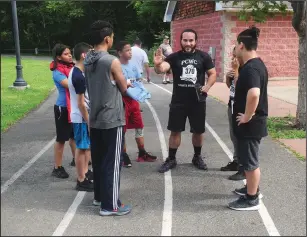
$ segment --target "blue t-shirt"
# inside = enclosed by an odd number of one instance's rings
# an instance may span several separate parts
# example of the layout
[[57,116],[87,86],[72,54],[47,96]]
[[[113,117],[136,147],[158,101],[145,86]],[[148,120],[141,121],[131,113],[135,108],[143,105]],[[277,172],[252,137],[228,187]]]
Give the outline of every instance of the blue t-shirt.
[[127,91],[128,96],[137,101],[143,103],[146,101],[144,100],[151,98],[151,97],[150,93],[146,90],[141,81],[136,81],[136,79],[138,79],[142,78],[137,68],[133,63],[129,62],[128,64],[121,64],[123,73],[125,77],[126,80],[130,79],[133,86],[128,88]]
[[55,84],[57,88],[59,93],[56,103],[57,106],[66,107],[67,107],[66,96],[65,87],[64,87],[59,83],[63,80],[67,78],[64,74],[57,70],[54,70],[53,73],[53,79]]
[[123,73],[127,81],[129,79],[131,80],[140,79],[141,77],[140,73],[139,73],[137,68],[134,63],[128,62],[128,64],[121,64]]

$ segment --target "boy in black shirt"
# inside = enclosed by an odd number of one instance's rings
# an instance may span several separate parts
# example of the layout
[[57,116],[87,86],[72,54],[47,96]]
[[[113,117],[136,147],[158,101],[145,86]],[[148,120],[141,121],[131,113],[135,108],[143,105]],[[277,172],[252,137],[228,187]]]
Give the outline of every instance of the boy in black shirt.
[[268,114],[268,101],[267,94],[268,72],[266,67],[262,60],[258,57],[256,52],[258,44],[258,39],[260,31],[257,27],[252,27],[238,34],[236,46],[236,54],[241,66],[240,73],[236,84],[233,111],[233,126],[234,132],[238,140],[238,155],[245,171],[246,179],[246,186],[240,189],[236,189],[235,192],[242,197],[237,200],[228,204],[229,208],[236,210],[258,210],[260,206],[259,201],[259,186],[260,178],[259,159],[258,154],[260,142],[263,137],[267,136],[267,129],[266,122]]
[[[189,118],[192,136],[192,141],[195,153],[191,163],[199,169],[206,170],[208,169],[201,156],[201,151],[203,140],[203,134],[205,130],[206,104],[205,100],[208,92],[216,80],[216,72],[211,57],[206,53],[196,49],[197,37],[197,33],[191,29],[185,29],[181,35],[181,50],[170,55],[163,61],[162,49],[158,49],[154,57],[155,72],[160,73],[165,73],[171,69],[173,73],[173,93],[170,106],[168,128],[171,132],[169,140],[169,156],[159,169],[159,173],[163,173],[173,168],[177,165],[176,158],[176,153],[181,141],[181,132],[185,130],[186,117]],[[205,86],[205,75],[208,74],[208,80]]]

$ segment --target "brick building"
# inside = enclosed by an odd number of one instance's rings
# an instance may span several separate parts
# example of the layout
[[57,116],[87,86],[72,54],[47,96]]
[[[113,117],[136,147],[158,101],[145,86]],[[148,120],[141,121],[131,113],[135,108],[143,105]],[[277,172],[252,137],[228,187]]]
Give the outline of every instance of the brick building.
[[[232,51],[238,33],[255,23],[251,22],[239,21],[236,14],[240,9],[240,7],[234,7],[230,4],[212,1],[169,1],[165,13],[164,22],[171,22],[171,44],[175,52],[180,49],[180,34],[186,28],[191,28],[197,31],[198,35],[198,48],[208,52],[210,47],[216,47],[215,62],[219,81],[225,80],[225,75],[229,69]],[[298,75],[298,37],[292,26],[292,15],[290,10],[287,16],[278,15],[273,18],[269,19],[264,23],[258,24],[254,24],[261,29],[259,41],[258,53],[268,67],[270,79],[282,78],[289,79],[297,79]],[[291,10],[291,5],[288,9]]]

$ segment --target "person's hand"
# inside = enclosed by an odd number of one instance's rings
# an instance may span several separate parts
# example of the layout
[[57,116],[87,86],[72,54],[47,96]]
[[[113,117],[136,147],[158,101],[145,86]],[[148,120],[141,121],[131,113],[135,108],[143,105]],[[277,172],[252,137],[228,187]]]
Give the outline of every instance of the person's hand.
[[206,85],[202,87],[201,90],[202,93],[207,93],[207,95],[210,88],[210,86],[208,85]]
[[253,117],[249,118],[244,114],[242,113],[238,113],[238,117],[237,115],[236,120],[238,123],[238,127],[241,123],[242,124],[248,123],[251,119]]
[[133,87],[133,86],[130,79],[128,79],[127,82],[127,88],[132,87]]
[[231,64],[232,68],[234,71],[238,71],[240,65],[239,62],[237,58],[233,58]]
[[232,70],[230,71],[226,74],[226,78],[233,78],[235,74],[236,73]]
[[154,52],[154,57],[153,59],[154,65],[158,67],[159,66],[161,65],[163,61],[163,56],[161,47],[160,49],[159,47],[155,53]]

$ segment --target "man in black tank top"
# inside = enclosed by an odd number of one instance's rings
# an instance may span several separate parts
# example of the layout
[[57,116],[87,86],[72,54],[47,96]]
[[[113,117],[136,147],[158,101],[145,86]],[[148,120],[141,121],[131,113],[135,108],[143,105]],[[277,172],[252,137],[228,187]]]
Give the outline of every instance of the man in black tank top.
[[235,192],[242,197],[237,200],[228,204],[229,208],[236,210],[258,210],[260,207],[259,199],[261,195],[259,191],[260,174],[258,153],[261,139],[267,135],[267,129],[266,122],[268,114],[268,98],[267,94],[268,72],[266,67],[262,60],[258,57],[256,52],[258,44],[258,39],[260,31],[257,27],[252,27],[242,32],[237,36],[236,51],[236,55],[240,63],[241,67],[238,79],[235,86],[235,92],[232,117],[233,127],[234,133],[237,138],[238,144],[238,155],[240,163],[243,167],[246,178],[246,186],[240,189],[236,189]]
[[[208,169],[201,156],[201,151],[203,140],[203,134],[205,130],[206,104],[206,97],[209,90],[216,81],[216,72],[211,57],[206,53],[196,49],[197,37],[197,33],[191,29],[185,29],[181,35],[181,50],[170,55],[163,60],[161,49],[158,49],[154,57],[155,71],[158,73],[165,73],[171,69],[173,73],[173,93],[170,106],[168,128],[171,132],[169,140],[169,156],[159,169],[159,172],[163,173],[173,168],[177,165],[176,158],[176,153],[181,141],[181,134],[185,129],[186,118],[189,118],[192,136],[192,141],[194,148],[194,155],[191,162],[199,169],[206,170]],[[205,84],[205,76],[208,76],[207,84]]]

